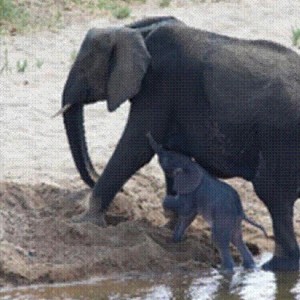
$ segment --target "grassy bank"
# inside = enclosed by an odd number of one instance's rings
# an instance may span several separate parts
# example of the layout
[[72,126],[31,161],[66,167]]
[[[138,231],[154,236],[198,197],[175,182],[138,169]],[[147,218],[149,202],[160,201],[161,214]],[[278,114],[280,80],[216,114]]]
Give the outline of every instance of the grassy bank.
[[65,26],[71,22],[88,17],[107,15],[120,19],[129,17],[131,13],[131,7],[134,5],[143,5],[148,0],[54,0],[0,0],[0,34],[13,34],[24,33],[44,29],[48,29],[55,30]]

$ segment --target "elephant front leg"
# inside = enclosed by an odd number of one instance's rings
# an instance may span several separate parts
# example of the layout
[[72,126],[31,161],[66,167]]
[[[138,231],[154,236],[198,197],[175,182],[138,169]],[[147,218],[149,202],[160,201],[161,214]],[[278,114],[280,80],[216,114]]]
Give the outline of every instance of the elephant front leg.
[[177,223],[175,226],[174,232],[173,235],[173,242],[177,243],[181,241],[182,241],[185,231],[195,218],[197,214],[198,213],[192,213],[189,215],[185,215],[187,216],[181,215],[179,215]]
[[[174,230],[176,225],[178,221],[178,214],[174,211],[164,208],[164,214],[165,216],[168,220],[166,224],[164,226],[169,229],[172,230]],[[165,197],[171,196],[175,196],[175,193],[173,189],[174,181],[175,180],[171,177],[165,175],[166,188],[166,192],[167,196]]]
[[112,156],[99,179],[94,186],[90,199],[89,208],[87,212],[78,219],[79,222],[91,222],[101,226],[105,225],[104,219],[104,215],[113,199],[117,193],[125,183],[133,174],[150,161],[154,154],[152,149],[146,136],[148,132],[152,133],[154,137],[158,142],[162,142],[167,126],[167,122],[168,118],[164,114],[164,109],[152,111],[148,110],[146,116],[143,108],[136,109],[132,103],[131,110],[127,124],[122,136]]
[[121,139],[113,155],[109,161],[101,176],[98,181],[97,181],[90,197],[89,207],[88,211],[78,218],[78,222],[91,222],[100,226],[106,226],[104,215],[110,204],[117,193],[129,178],[144,165],[150,161],[153,155],[146,142],[142,137],[139,137],[139,141],[131,141],[125,134]]

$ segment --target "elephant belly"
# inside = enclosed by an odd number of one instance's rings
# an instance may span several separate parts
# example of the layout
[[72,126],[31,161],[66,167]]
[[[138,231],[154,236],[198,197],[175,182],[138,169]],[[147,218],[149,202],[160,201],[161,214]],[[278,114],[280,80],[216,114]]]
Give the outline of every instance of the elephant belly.
[[252,132],[247,134],[246,128],[241,128],[241,125],[237,126],[231,125],[221,131],[217,126],[213,125],[209,127],[206,125],[204,129],[200,127],[197,131],[186,130],[184,131],[177,127],[175,131],[171,133],[166,144],[168,148],[185,154],[194,157],[198,163],[210,173],[215,176],[223,178],[237,177],[241,177],[247,180],[253,179],[256,173],[259,161],[259,149],[256,135]]
[[[246,125],[236,125],[232,124],[227,126],[222,130],[224,137],[224,155],[223,157],[225,165],[228,164],[229,168],[229,172],[235,176],[239,176],[249,180],[253,179],[256,173],[258,167],[259,161],[259,146],[258,135],[255,127]],[[226,173],[226,167],[225,170]]]

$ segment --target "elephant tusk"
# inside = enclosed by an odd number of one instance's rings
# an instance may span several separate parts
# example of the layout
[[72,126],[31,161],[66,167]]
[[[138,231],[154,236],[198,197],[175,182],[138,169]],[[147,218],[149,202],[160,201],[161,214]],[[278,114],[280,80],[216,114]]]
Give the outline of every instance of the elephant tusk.
[[65,113],[71,106],[71,104],[67,104],[65,105],[57,112],[53,115],[52,114],[51,118],[54,118],[60,115]]

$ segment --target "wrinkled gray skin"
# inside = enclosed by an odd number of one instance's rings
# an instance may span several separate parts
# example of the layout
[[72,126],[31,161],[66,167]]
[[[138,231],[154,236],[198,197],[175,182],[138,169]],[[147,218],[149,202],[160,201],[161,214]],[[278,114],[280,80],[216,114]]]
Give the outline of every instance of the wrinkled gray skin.
[[[79,220],[104,225],[104,215],[115,195],[132,175],[151,160],[154,154],[145,135],[150,131],[156,140],[164,146],[194,158],[209,173],[219,178],[241,177],[252,182],[256,193],[267,207],[272,217],[275,240],[274,257],[263,266],[269,270],[299,270],[299,248],[295,237],[293,223],[293,209],[300,185],[300,58],[295,52],[275,43],[260,40],[254,41],[237,39],[189,27],[172,18],[162,17],[143,20],[120,28],[91,29],[87,34],[65,84],[62,105],[73,105],[64,114],[64,122],[73,158],[83,180],[93,188],[89,209]],[[100,177],[94,170],[88,154],[84,132],[83,105],[106,99],[109,111],[113,111],[129,98],[131,104],[127,124],[113,154]],[[172,180],[167,177],[167,195],[174,194]]]
[[239,251],[243,260],[243,264],[244,268],[254,268],[255,264],[252,256],[242,238],[242,232],[241,223],[243,219],[258,228],[267,236],[267,234],[263,227],[248,218],[244,213],[238,193],[229,185],[216,179],[207,172],[193,160],[187,156],[174,151],[166,151],[162,146],[157,144],[149,134],[148,136],[152,147],[159,157],[159,162],[166,175],[174,179],[174,190],[177,195],[167,195],[163,202],[164,209],[173,212],[178,216],[174,231],[173,238],[173,242],[181,242],[186,229],[191,224],[198,214],[201,214],[210,225],[212,229],[212,238],[219,252],[222,263],[221,268],[233,272],[234,263],[229,246],[231,242]]

